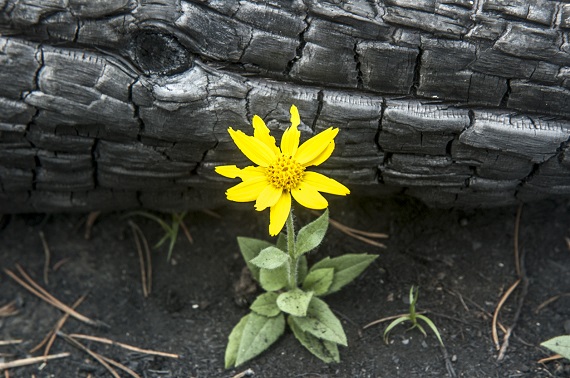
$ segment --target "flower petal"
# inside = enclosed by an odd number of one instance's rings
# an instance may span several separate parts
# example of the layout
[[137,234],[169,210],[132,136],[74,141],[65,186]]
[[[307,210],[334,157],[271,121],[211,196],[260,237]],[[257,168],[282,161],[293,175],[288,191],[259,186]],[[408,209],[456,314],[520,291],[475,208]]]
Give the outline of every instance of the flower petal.
[[308,163],[314,160],[328,148],[331,141],[333,141],[340,129],[331,127],[314,136],[302,144],[299,148],[295,157],[296,161],[300,164],[305,166]]
[[283,194],[283,189],[278,189],[272,185],[268,185],[260,194],[255,204],[256,211],[261,211],[268,207],[274,206]]
[[239,177],[245,180],[258,177],[265,177],[265,168],[261,167],[249,166],[242,169],[239,168],[235,165],[227,165],[223,166],[219,166],[215,167],[215,171],[219,174],[226,177],[231,178],[235,178]]
[[260,140],[254,137],[247,135],[240,130],[236,131],[229,127],[228,131],[234,142],[237,146],[244,154],[247,157],[253,162],[259,166],[266,167],[275,161],[277,157],[275,153],[264,143]]
[[235,178],[239,176],[241,171],[236,165],[227,165],[223,166],[219,166],[215,167],[215,172],[223,176],[230,178]]
[[290,109],[291,117],[291,127],[287,128],[282,137],[281,144],[281,152],[286,155],[290,156],[294,156],[299,146],[300,136],[300,132],[297,128],[300,123],[300,119],[298,111],[296,106],[292,105]]
[[266,173],[265,168],[261,167],[249,166],[241,170],[240,174],[238,176],[244,180],[248,180],[253,178],[266,177]]
[[269,185],[265,177],[258,177],[260,178],[255,178],[244,181],[228,189],[226,192],[227,199],[232,201],[239,202],[248,202],[256,200],[259,196],[262,191]]
[[303,182],[296,188],[291,190],[291,193],[296,201],[303,206],[312,209],[323,209],[327,207],[328,203],[326,199],[313,187],[305,182]]
[[347,187],[333,179],[321,174],[316,172],[306,171],[304,175],[303,182],[308,184],[313,187],[318,191],[338,195],[346,195],[350,193],[350,191]]
[[285,224],[290,212],[291,206],[291,197],[289,191],[283,191],[281,196],[275,205],[270,208],[270,219],[269,232],[271,236],[275,236],[279,234]]
[[327,160],[331,155],[334,150],[335,146],[335,145],[334,141],[331,141],[324,151],[314,159],[304,164],[305,167],[312,166],[317,166],[321,164]]
[[274,137],[270,135],[270,131],[263,120],[258,115],[254,115],[252,122],[254,130],[254,137],[261,141],[266,145],[277,155],[281,152],[276,145],[276,142]]
[[291,116],[290,119],[292,126],[298,126],[300,123],[300,118],[298,110],[296,106],[295,105],[291,105],[290,112]]

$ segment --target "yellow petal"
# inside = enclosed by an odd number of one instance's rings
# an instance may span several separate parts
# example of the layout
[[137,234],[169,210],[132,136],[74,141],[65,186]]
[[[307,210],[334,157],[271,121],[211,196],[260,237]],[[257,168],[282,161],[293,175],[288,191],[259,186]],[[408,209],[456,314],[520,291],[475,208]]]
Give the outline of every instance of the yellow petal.
[[268,185],[260,194],[256,202],[255,207],[257,211],[261,211],[268,207],[274,206],[280,198],[284,190],[276,188],[272,185]]
[[305,182],[303,182],[296,188],[291,190],[291,193],[296,201],[303,206],[312,209],[323,209],[327,207],[328,203],[326,199],[313,187]]
[[291,105],[290,111],[291,117],[290,119],[292,126],[298,126],[300,123],[300,118],[298,110],[296,106],[295,105]]
[[303,182],[308,184],[313,187],[318,191],[338,195],[346,195],[350,193],[350,191],[347,187],[333,179],[316,172],[307,171],[304,175]]
[[298,111],[296,106],[292,105],[290,110],[291,116],[291,127],[287,128],[283,135],[281,142],[281,150],[283,154],[290,156],[294,156],[299,146],[300,136],[300,132],[297,128],[300,123],[300,119]]
[[265,168],[261,167],[248,166],[243,169],[238,168],[236,165],[228,165],[224,166],[219,166],[215,167],[215,171],[219,174],[226,177],[231,178],[235,178],[239,177],[245,180],[258,177],[265,177]]
[[333,141],[339,130],[338,128],[332,128],[332,127],[314,136],[302,144],[299,148],[295,157],[296,161],[300,164],[305,166],[308,163],[314,160],[328,148],[331,141]]
[[312,166],[317,166],[321,164],[327,160],[331,155],[334,150],[335,146],[335,145],[334,141],[331,141],[324,151],[314,159],[304,164],[305,167]]
[[259,166],[266,167],[275,161],[277,157],[275,153],[270,148],[257,138],[247,135],[240,130],[236,131],[231,128],[228,129],[230,135],[237,146],[244,154],[247,157],[253,162]]
[[265,177],[260,177],[247,180],[233,187],[229,188],[226,192],[227,199],[232,201],[239,202],[248,202],[256,200],[259,196],[262,191],[269,185]]
[[266,177],[266,175],[265,168],[261,167],[249,166],[241,170],[240,174],[238,176],[244,180],[249,180],[247,179],[255,178]]
[[288,191],[283,191],[281,196],[275,205],[270,208],[270,219],[269,232],[271,236],[275,236],[279,234],[285,224],[290,212],[291,206],[291,197]]
[[238,177],[241,171],[236,165],[228,165],[224,166],[219,166],[215,167],[215,172],[223,176],[230,178],[234,178]]
[[254,115],[252,122],[254,129],[254,137],[261,141],[271,149],[276,155],[280,152],[276,144],[275,138],[270,135],[270,131],[263,120],[258,116]]

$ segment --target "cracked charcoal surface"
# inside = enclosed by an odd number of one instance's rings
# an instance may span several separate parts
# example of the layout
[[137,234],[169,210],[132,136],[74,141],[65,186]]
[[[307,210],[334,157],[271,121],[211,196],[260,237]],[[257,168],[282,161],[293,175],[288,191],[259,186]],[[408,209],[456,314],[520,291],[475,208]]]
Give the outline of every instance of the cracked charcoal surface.
[[223,192],[232,183],[212,172],[217,164],[249,164],[226,133],[229,126],[251,133],[250,117],[258,113],[279,138],[289,121],[288,107],[293,103],[300,109],[303,139],[332,126],[341,128],[334,155],[319,170],[344,182],[356,193],[378,196],[399,192],[410,194],[433,206],[489,207],[552,197],[570,197],[568,145],[570,141],[570,7],[560,1],[489,1],[415,2],[406,0],[354,1],[350,7],[331,1],[294,1],[286,3],[168,2],[161,4],[136,1],[87,3],[71,0],[62,7],[37,0],[22,2],[7,0],[0,15],[0,211],[5,212],[116,210],[142,206],[163,211],[212,207],[225,203]]

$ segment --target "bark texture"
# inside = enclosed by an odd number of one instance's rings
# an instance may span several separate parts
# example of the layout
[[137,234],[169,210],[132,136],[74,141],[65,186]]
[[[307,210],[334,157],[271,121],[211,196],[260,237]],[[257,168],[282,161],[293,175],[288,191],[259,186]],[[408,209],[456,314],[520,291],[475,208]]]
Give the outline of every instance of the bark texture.
[[301,112],[303,139],[332,125],[341,128],[335,153],[321,170],[350,186],[376,195],[404,191],[436,206],[493,206],[548,197],[570,197],[570,3],[547,0],[460,0],[306,1],[62,0],[0,0],[0,212],[113,210],[143,206],[165,211],[208,207],[225,202],[223,191],[232,183],[212,172],[217,164],[246,164],[225,130],[230,126],[251,133],[251,117],[258,113],[278,136],[287,125],[289,105],[296,104]]

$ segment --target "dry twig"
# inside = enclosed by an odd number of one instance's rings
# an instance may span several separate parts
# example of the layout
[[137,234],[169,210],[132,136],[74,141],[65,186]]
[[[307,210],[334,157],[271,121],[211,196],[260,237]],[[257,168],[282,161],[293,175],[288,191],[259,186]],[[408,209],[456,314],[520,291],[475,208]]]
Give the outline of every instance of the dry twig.
[[122,378],[118,374],[100,355],[86,347],[82,344],[76,340],[65,334],[60,331],[56,334],[61,337],[70,344],[76,348],[88,354],[92,357],[104,367],[115,378]]
[[564,357],[559,354],[556,354],[539,360],[536,362],[539,363],[544,364],[544,363],[556,360],[561,359]]
[[92,229],[95,222],[101,213],[101,211],[96,211],[94,212],[90,212],[86,219],[84,237],[85,240],[90,240],[91,236]]
[[[344,233],[356,239],[368,244],[381,248],[386,248],[385,244],[379,242],[371,239],[385,239],[389,237],[389,235],[384,233],[368,232],[356,229],[345,225],[331,218],[329,218],[330,225]],[[316,211],[312,213],[317,214]]]
[[80,334],[70,334],[69,337],[76,339],[81,339],[93,341],[109,345],[119,346],[120,347],[129,350],[145,354],[162,356],[163,357],[175,358],[179,358],[180,355],[163,352],[145,349],[143,349],[126,344],[114,341],[109,339],[92,336],[88,335]]
[[71,354],[66,352],[65,353],[61,353],[53,355],[45,356],[34,357],[17,360],[8,362],[0,363],[0,371],[3,370],[16,367],[20,367],[38,363],[42,363],[49,360],[62,358],[67,357]]
[[248,377],[254,375],[254,371],[250,368],[233,376],[232,378],[241,378]]
[[565,293],[557,295],[556,295],[546,300],[539,305],[535,310],[535,314],[537,314],[543,309],[550,304],[563,297],[570,296],[570,293]]
[[[493,315],[492,328],[492,335],[495,346],[498,351],[500,349],[499,338],[497,328],[498,317],[501,309],[504,304],[510,295],[516,288],[520,283],[522,279],[518,279],[503,295],[500,300],[495,310]],[[505,332],[509,332],[506,329]]]
[[[500,300],[493,317],[492,334],[495,345],[499,352],[497,359],[501,361],[504,357],[509,344],[509,340],[521,314],[525,298],[527,294],[529,281],[526,275],[526,270],[524,266],[524,249],[522,256],[519,252],[519,233],[522,210],[523,205],[521,203],[518,208],[515,224],[514,239],[514,248],[515,268],[518,278],[505,293]],[[522,292],[518,302],[516,310],[513,318],[512,325],[508,327],[503,337],[502,345],[499,345],[498,334],[496,326],[499,313],[501,308],[508,298],[522,281]]]
[[51,257],[51,255],[50,250],[44,235],[43,231],[40,231],[39,234],[43,246],[45,258],[44,262],[43,275],[44,282],[47,286],[49,282],[48,278],[49,268]]
[[[131,228],[137,249],[137,251],[139,258],[139,262],[141,273],[141,283],[143,292],[143,296],[146,298],[150,295],[152,287],[152,266],[150,250],[148,243],[144,234],[137,224],[130,220],[128,222]],[[144,254],[143,251],[143,246],[144,248]]]
[[19,339],[15,339],[17,340],[0,340],[0,346],[14,345],[19,344],[23,342],[23,340]]
[[[69,317],[69,313],[65,313],[58,321],[54,327],[39,344],[30,351],[30,353],[34,353],[47,343],[46,347],[43,354],[44,356],[49,354],[50,349],[54,342],[58,332],[59,332]],[[83,302],[87,295],[84,295],[78,299],[72,306],[73,309],[75,309]]]
[[68,313],[76,319],[93,326],[108,326],[100,321],[95,321],[77,312],[57,299],[39,285],[25,272],[21,266],[17,265],[17,269],[27,282],[8,269],[4,269],[4,272],[22,286],[35,295],[49,304],[59,309],[64,312]]
[[190,244],[193,244],[194,242],[194,241],[187,227],[182,219],[180,222],[180,227],[183,231]]
[[[410,313],[405,313],[403,314],[395,315],[379,319],[365,325],[362,329],[366,329],[377,324],[379,324],[387,321],[396,319],[404,316],[408,316],[409,314]],[[425,314],[428,312],[424,311],[420,311],[422,312],[418,312],[415,314]]]
[[18,311],[16,307],[16,301],[13,301],[9,303],[0,307],[0,317],[7,317],[17,315]]

